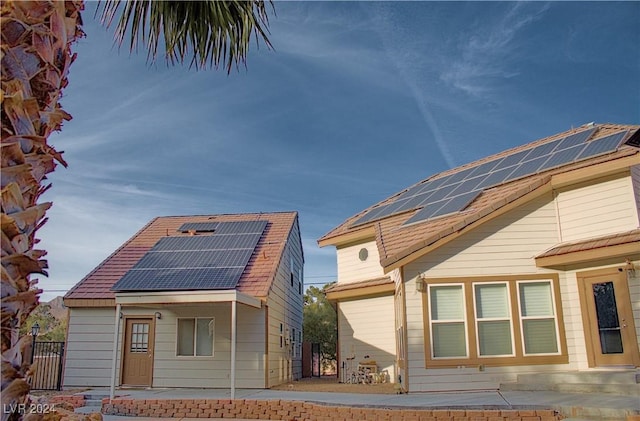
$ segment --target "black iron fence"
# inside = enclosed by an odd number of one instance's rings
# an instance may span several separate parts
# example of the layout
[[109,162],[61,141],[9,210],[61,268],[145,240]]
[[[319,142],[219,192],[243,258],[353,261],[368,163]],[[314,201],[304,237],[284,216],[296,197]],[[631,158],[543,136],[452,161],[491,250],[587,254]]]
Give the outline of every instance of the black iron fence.
[[64,358],[65,342],[36,342],[33,344],[32,357],[32,375],[30,379],[31,390],[61,390],[62,382],[62,371]]

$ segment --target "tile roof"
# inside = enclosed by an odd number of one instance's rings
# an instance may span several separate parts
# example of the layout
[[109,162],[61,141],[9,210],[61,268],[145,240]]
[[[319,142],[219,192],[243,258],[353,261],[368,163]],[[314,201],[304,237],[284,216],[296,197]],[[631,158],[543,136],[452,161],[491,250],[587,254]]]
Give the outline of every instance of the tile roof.
[[600,248],[636,243],[640,243],[640,229],[636,229],[630,231],[583,240],[560,244],[536,256],[538,258],[556,256],[572,253],[594,250]]
[[462,211],[409,225],[404,225],[418,210],[411,210],[355,226],[356,221],[371,210],[395,201],[403,193],[415,186],[480,165],[484,163],[563,138],[575,133],[597,128],[591,139],[597,139],[624,130],[629,131],[624,141],[638,137],[640,125],[599,124],[594,126],[588,125],[567,131],[532,142],[435,175],[419,182],[368,208],[349,218],[326,234],[317,241],[322,245],[332,244],[343,236],[365,231],[373,226],[375,230],[381,265],[387,268],[419,250],[434,244],[440,239],[444,239],[486,216],[490,215],[512,202],[524,197],[548,184],[553,175],[632,155],[640,155],[640,151],[636,148],[624,144],[614,152],[566,165],[486,189]]
[[183,223],[248,221],[265,220],[268,224],[236,287],[237,291],[256,297],[266,297],[268,293],[290,233],[297,222],[297,212],[281,212],[275,213],[209,215],[156,217],[106,259],[69,291],[64,298],[75,300],[107,300],[116,298],[110,288],[147,253],[159,239],[168,236],[190,235],[176,231]]

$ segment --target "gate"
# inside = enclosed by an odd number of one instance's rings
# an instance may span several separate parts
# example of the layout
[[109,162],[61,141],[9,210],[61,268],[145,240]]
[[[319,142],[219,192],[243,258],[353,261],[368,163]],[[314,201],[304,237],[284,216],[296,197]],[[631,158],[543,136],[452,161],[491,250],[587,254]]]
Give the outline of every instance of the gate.
[[321,364],[320,343],[303,342],[303,377],[321,377]]
[[31,390],[61,390],[62,380],[62,370],[64,358],[64,354],[65,342],[36,342],[33,344],[32,357],[32,367],[33,372],[30,380]]

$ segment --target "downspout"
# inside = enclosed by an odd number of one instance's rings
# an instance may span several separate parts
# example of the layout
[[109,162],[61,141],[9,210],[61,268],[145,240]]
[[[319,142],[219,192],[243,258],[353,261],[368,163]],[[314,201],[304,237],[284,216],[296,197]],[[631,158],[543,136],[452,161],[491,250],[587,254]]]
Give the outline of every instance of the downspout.
[[231,396],[231,400],[235,399],[235,395],[236,359],[236,352],[237,330],[237,319],[237,301],[234,299],[231,304],[231,374],[230,378]]
[[110,388],[110,400],[113,400],[115,395],[116,369],[117,354],[119,334],[120,318],[121,308],[121,304],[117,304],[115,313],[114,334],[113,344],[112,361],[112,366]]

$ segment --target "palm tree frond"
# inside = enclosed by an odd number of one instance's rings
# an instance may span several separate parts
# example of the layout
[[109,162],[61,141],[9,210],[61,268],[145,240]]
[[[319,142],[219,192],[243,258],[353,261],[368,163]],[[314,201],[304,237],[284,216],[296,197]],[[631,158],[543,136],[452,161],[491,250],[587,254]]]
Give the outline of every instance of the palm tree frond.
[[229,73],[234,65],[245,64],[252,35],[254,35],[258,46],[261,39],[268,48],[273,48],[268,37],[268,15],[265,0],[225,1],[210,0],[204,1],[194,1],[104,0],[99,3],[98,10],[101,22],[108,27],[112,25],[121,8],[115,31],[116,41],[121,47],[128,35],[130,51],[134,51],[140,43],[144,43],[150,62],[157,60],[159,43],[164,42],[166,60],[171,64],[184,62],[190,60],[190,65],[200,68],[224,66]]

